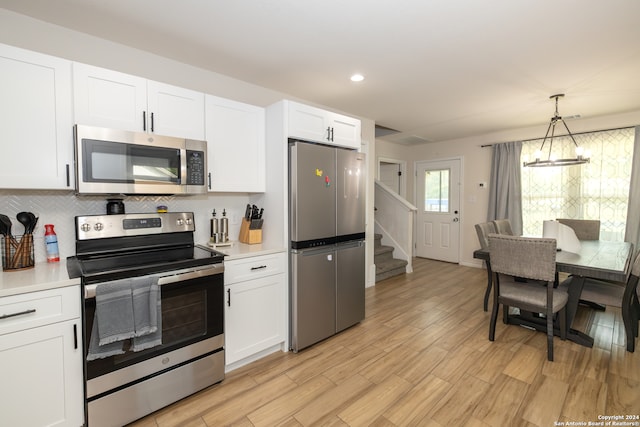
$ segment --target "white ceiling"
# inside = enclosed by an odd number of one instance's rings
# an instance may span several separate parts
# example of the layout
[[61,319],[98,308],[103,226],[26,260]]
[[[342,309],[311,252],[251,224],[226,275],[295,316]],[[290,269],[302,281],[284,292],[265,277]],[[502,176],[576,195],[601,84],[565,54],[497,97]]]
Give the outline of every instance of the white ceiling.
[[[566,93],[559,106],[560,115],[587,118],[640,110],[640,0],[493,0],[489,1],[455,0],[51,0],[0,0],[0,7],[46,21],[227,75],[335,109],[375,120],[376,124],[401,131],[399,141],[442,141],[540,125],[545,128],[555,109],[550,94]],[[348,77],[357,71],[366,77],[362,83],[352,83]]]

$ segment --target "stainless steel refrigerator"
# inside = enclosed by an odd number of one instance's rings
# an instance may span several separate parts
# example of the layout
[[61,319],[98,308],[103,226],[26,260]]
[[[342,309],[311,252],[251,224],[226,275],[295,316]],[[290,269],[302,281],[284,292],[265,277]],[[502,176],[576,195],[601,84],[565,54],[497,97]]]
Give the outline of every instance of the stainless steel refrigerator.
[[333,335],[361,321],[365,314],[365,155],[356,151],[299,141],[289,141],[289,179],[291,295],[290,306],[291,350],[298,351]]

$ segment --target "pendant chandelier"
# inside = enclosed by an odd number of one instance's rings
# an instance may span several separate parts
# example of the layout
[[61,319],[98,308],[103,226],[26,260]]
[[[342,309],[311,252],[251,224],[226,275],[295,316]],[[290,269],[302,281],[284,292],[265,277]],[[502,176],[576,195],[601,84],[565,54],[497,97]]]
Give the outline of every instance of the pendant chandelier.
[[[574,137],[571,133],[562,117],[558,113],[558,99],[565,96],[562,94],[551,95],[549,99],[555,99],[555,113],[550,122],[546,133],[541,145],[540,149],[536,151],[534,161],[526,161],[522,164],[526,167],[537,167],[562,166],[583,164],[589,162],[589,153],[584,151],[577,143]],[[555,127],[558,122],[561,122],[566,130],[567,134],[573,142],[576,148],[575,150],[576,156],[575,158],[556,159],[552,153],[553,141],[555,134]],[[543,150],[548,139],[549,146],[547,160],[542,160]]]

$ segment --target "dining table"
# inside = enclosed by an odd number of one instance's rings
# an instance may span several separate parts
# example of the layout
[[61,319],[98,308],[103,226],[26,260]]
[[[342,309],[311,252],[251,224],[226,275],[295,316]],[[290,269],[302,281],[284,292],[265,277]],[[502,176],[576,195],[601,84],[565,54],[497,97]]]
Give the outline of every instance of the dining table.
[[[576,314],[585,280],[590,278],[608,281],[626,282],[630,273],[633,251],[633,244],[628,242],[620,242],[597,240],[581,240],[578,252],[571,252],[559,250],[556,255],[556,271],[571,274],[571,279],[568,283],[568,300],[566,308],[567,322],[567,340],[592,348],[594,341],[593,337],[571,327]],[[519,315],[508,315],[508,323],[522,325],[546,332],[546,323],[535,313],[520,313]],[[473,254],[474,258],[484,260],[487,267],[487,289],[485,297],[485,311],[493,278],[488,250],[478,249]],[[560,332],[556,325],[554,333],[559,336]]]

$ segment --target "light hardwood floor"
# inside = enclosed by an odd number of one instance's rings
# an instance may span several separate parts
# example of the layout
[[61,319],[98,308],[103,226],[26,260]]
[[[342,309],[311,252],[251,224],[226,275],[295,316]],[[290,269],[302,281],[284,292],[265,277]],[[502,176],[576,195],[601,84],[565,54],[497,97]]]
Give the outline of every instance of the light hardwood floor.
[[532,426],[547,427],[570,421],[598,422],[601,415],[640,415],[640,352],[625,352],[625,340],[620,311],[611,307],[601,313],[580,307],[574,326],[595,337],[595,347],[587,348],[555,338],[555,362],[546,361],[546,334],[498,322],[495,342],[488,341],[489,315],[482,310],[482,300],[486,282],[486,270],[415,258],[413,273],[380,282],[366,291],[366,320],[342,333],[299,353],[277,353],[227,374],[224,381],[133,423],[137,427],[164,426],[426,426]]

